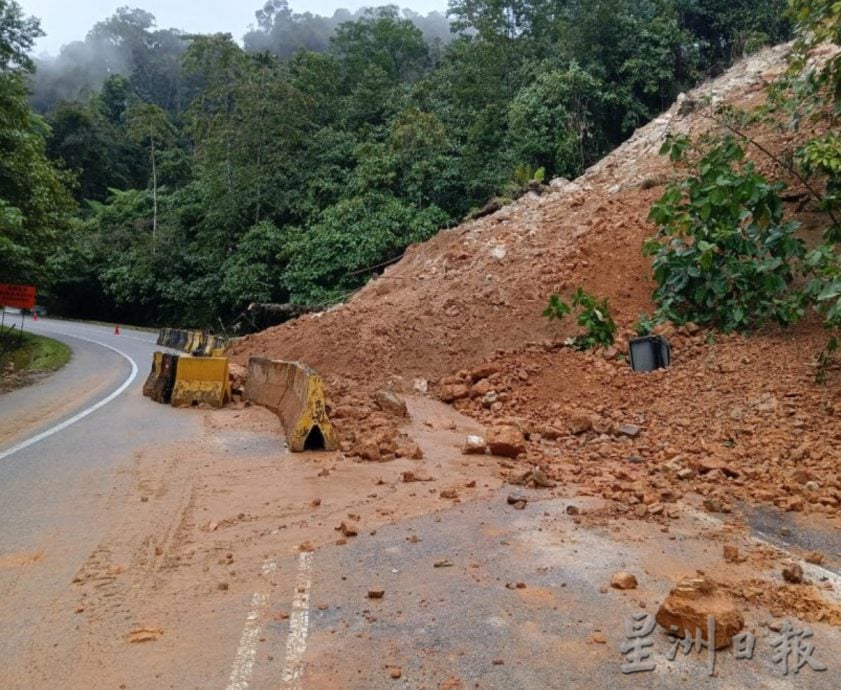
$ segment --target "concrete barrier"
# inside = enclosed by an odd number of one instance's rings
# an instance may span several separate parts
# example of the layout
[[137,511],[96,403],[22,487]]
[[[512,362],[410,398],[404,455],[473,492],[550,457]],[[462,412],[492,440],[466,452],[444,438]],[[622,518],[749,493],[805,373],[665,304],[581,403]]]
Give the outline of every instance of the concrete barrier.
[[154,390],[156,381],[162,376],[163,366],[163,353],[158,351],[153,353],[152,366],[151,371],[144,383],[142,391],[145,397],[151,397]]
[[182,351],[195,356],[221,356],[229,344],[229,340],[221,336],[210,334],[204,331],[163,328],[159,330],[157,341],[158,345]]
[[228,372],[228,359],[223,357],[179,357],[174,387],[172,393],[171,402],[173,406],[194,406],[204,403],[218,408],[222,407],[231,400],[231,390]]
[[274,411],[279,417],[286,431],[289,448],[294,452],[322,449],[332,451],[338,447],[337,437],[327,415],[322,378],[313,370],[300,362],[289,362],[253,357],[249,359],[248,374],[244,393],[245,399]]
[[170,401],[175,382],[177,368],[179,356],[158,351],[153,353],[152,368],[143,386],[143,395],[159,403],[168,404]]

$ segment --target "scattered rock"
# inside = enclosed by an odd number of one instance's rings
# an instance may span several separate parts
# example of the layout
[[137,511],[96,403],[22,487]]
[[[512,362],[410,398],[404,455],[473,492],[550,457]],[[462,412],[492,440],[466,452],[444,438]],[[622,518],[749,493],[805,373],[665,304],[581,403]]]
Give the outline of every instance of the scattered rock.
[[408,411],[406,403],[393,392],[386,390],[378,390],[374,396],[374,400],[378,407],[386,413],[401,417],[408,417]]
[[582,413],[576,413],[569,418],[567,426],[571,434],[577,435],[585,433],[593,428],[593,423],[590,416]]
[[484,364],[486,365],[481,365],[473,369],[469,372],[469,379],[475,382],[489,377],[499,372],[499,366],[492,364]]
[[517,494],[509,494],[507,498],[507,504],[516,506],[521,503],[523,508],[528,503],[528,499],[525,495]]
[[368,598],[373,599],[382,599],[384,596],[384,589],[369,589],[367,595]]
[[642,429],[638,425],[630,424],[623,424],[618,428],[617,433],[618,435],[627,437],[632,439],[638,437]]
[[707,616],[711,615],[715,620],[715,634],[714,645],[715,649],[721,649],[729,645],[733,636],[744,628],[743,616],[730,600],[718,593],[715,583],[700,571],[697,576],[684,579],[674,587],[659,608],[656,617],[657,623],[668,631],[674,630],[678,636],[683,637],[687,632],[694,636],[697,630],[701,631],[702,638],[706,639],[707,631]]
[[443,559],[436,561],[433,565],[434,569],[435,568],[453,567],[453,562],[448,559]]
[[351,454],[360,457],[365,460],[376,462],[381,461],[381,454],[378,443],[374,438],[366,437],[357,442],[351,451]]
[[723,547],[723,557],[726,562],[733,563],[737,563],[741,561],[739,550],[735,545],[729,544],[725,544]]
[[611,579],[611,586],[617,589],[625,590],[630,589],[635,589],[638,585],[636,577],[631,573],[624,571],[615,572]]
[[486,453],[487,449],[487,445],[483,437],[476,435],[468,435],[462,448],[461,452],[465,455],[482,455]]
[[488,434],[487,441],[487,445],[490,451],[493,455],[505,457],[515,458],[526,451],[525,440],[522,432],[515,426],[507,425],[492,428]]
[[470,391],[469,387],[463,384],[449,384],[441,386],[439,393],[439,398],[444,402],[449,403],[469,397]]
[[825,558],[823,553],[817,551],[813,551],[805,555],[804,560],[808,563],[816,565],[821,565],[824,561]]
[[390,677],[393,679],[400,679],[402,675],[402,669],[399,667],[390,667],[389,670]]
[[803,583],[803,569],[797,562],[791,562],[784,565],[782,569],[782,576],[785,581],[794,584],[799,584]]
[[403,457],[415,460],[423,459],[424,455],[422,450],[418,444],[414,442],[409,442],[398,447],[395,453],[397,457]]
[[358,535],[358,529],[352,525],[348,525],[345,521],[342,521],[340,525],[334,529],[340,531],[343,536],[348,537],[354,537]]
[[537,488],[553,488],[557,486],[557,483],[549,478],[543,470],[539,467],[534,467],[525,479],[523,484]]
[[405,471],[401,473],[401,478],[402,482],[406,483],[419,482],[425,482],[434,481],[433,477],[417,472],[409,471]]
[[445,489],[440,491],[439,496],[444,499],[454,500],[459,498],[458,494],[456,489],[451,488],[449,489]]

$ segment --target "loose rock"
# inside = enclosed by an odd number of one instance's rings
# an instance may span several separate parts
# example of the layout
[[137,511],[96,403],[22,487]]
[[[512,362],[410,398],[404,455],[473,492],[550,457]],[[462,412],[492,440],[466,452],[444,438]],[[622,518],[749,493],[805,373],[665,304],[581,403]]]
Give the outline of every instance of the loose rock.
[[393,392],[386,390],[378,390],[374,396],[374,401],[380,409],[387,413],[402,417],[408,417],[408,411],[406,403]]
[[782,575],[785,581],[794,584],[801,584],[803,581],[803,569],[798,563],[792,562],[785,565],[782,570]]
[[730,600],[718,593],[715,583],[700,572],[698,576],[686,578],[675,586],[661,605],[656,615],[656,622],[669,632],[675,626],[677,635],[683,637],[687,632],[694,636],[697,630],[701,631],[702,638],[706,639],[707,631],[707,616],[712,615],[715,621],[715,634],[714,645],[715,649],[721,649],[729,645],[733,636],[744,628],[743,616]]
[[636,577],[631,573],[624,571],[615,572],[611,579],[611,586],[617,589],[625,590],[630,589],[635,589],[638,585]]
[[468,435],[462,448],[462,454],[469,455],[482,455],[486,453],[487,449],[487,445],[483,437],[476,435]]
[[488,434],[487,445],[491,453],[498,456],[514,458],[526,451],[525,439],[521,431],[516,427],[508,425],[509,426],[501,426],[492,428]]

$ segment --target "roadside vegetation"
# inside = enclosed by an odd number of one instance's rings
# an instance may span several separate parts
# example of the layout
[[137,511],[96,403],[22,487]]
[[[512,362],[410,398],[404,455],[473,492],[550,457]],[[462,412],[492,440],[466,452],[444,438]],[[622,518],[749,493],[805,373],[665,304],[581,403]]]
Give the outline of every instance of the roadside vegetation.
[[9,389],[25,382],[30,376],[54,371],[59,369],[69,362],[71,355],[71,349],[63,343],[46,337],[21,331],[18,327],[3,326],[0,330],[0,391]]
[[[810,307],[821,313],[829,333],[827,344],[818,357],[817,379],[822,379],[839,348],[838,330],[841,325],[841,138],[838,133],[841,117],[841,4],[824,0],[808,2],[797,0],[790,7],[797,34],[787,73],[770,87],[768,103],[748,112],[725,108],[713,113],[725,134],[693,142],[685,137],[670,138],[660,151],[690,175],[670,186],[652,207],[649,218],[660,230],[643,248],[653,259],[653,274],[658,286],[653,295],[658,308],[652,321],[693,322],[728,331],[750,331],[771,320],[783,325],[795,324]],[[806,190],[807,201],[825,217],[822,242],[807,251],[805,243],[794,235],[799,224],[783,217],[785,183],[766,179],[746,157],[747,150],[775,165],[780,175],[794,180]],[[759,124],[781,133],[803,130],[812,134],[794,139],[801,142],[775,153],[741,131],[746,124]],[[813,51],[824,43],[836,44],[822,59],[813,60]]]

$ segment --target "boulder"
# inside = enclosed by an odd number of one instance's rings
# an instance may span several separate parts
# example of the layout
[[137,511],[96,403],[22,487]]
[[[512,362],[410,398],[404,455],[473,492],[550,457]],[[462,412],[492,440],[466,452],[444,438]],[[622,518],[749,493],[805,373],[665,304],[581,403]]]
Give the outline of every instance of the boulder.
[[405,401],[391,391],[385,390],[380,390],[375,393],[374,400],[378,407],[386,413],[401,417],[408,417],[408,410]]
[[676,628],[675,634],[681,637],[688,633],[694,637],[698,630],[703,639],[707,640],[707,617],[712,616],[715,621],[715,634],[714,645],[715,649],[722,649],[729,645],[733,636],[744,628],[744,619],[741,613],[729,599],[718,592],[715,583],[700,572],[696,577],[685,578],[674,587],[659,608],[656,615],[656,622],[667,631],[672,631],[672,625]]
[[524,435],[517,427],[508,425],[491,428],[487,437],[487,445],[493,455],[515,458],[526,450],[525,439]]
[[458,383],[460,384],[449,384],[441,386],[439,393],[439,396],[442,401],[448,403],[468,397],[470,393],[468,386]]
[[615,572],[611,579],[611,586],[614,588],[623,590],[634,589],[638,586],[637,578],[631,573],[624,571]]
[[486,440],[480,436],[474,435],[470,435],[466,437],[464,445],[462,447],[462,454],[467,455],[485,455],[487,448]]

